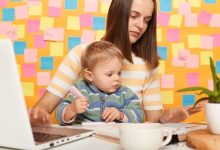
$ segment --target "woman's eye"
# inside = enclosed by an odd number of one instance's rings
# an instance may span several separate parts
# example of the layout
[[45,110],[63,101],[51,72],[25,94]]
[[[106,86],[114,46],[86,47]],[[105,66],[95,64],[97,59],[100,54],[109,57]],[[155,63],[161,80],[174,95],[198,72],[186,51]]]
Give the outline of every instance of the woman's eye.
[[132,15],[130,16],[132,19],[136,19],[138,17],[136,15]]

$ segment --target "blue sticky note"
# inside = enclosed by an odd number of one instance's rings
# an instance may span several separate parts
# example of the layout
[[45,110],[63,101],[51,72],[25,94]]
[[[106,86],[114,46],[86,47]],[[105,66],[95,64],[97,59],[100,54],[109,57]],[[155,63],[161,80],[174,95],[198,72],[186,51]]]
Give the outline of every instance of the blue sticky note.
[[160,58],[164,60],[167,60],[167,47],[157,47],[157,51]]
[[26,42],[22,41],[14,41],[14,50],[15,54],[24,54],[24,49],[26,49]]
[[216,3],[216,0],[205,0],[205,3],[209,4],[213,4]]
[[3,8],[2,11],[2,20],[5,21],[14,21],[15,15],[15,9],[13,8]]
[[96,30],[105,30],[105,17],[93,17],[93,29]]
[[65,9],[77,9],[77,5],[78,1],[76,0],[65,0]]
[[172,10],[172,0],[160,0],[160,12],[171,12]]
[[185,106],[193,105],[195,102],[195,95],[189,94],[185,95],[183,95],[182,100],[183,98],[182,102],[182,105]]
[[220,61],[216,61],[216,71],[219,75],[220,71]]
[[70,50],[77,45],[80,44],[81,40],[80,37],[69,37],[68,40],[68,49]]
[[40,66],[41,70],[52,70],[53,68],[53,57],[41,57],[40,60]]

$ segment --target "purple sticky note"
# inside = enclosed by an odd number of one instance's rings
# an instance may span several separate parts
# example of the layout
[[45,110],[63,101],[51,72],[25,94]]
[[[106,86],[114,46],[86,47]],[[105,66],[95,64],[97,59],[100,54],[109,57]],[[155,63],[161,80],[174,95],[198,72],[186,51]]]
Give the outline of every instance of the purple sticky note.
[[50,81],[50,72],[38,72],[37,75],[37,85],[42,86],[44,85],[48,85]]
[[162,75],[161,78],[161,87],[164,88],[174,88],[174,75]]
[[92,27],[93,23],[93,18],[92,14],[84,14],[80,15],[80,26],[83,27]]
[[216,46],[220,46],[220,34],[215,34],[214,36],[213,34],[214,42],[214,48]]
[[57,17],[61,16],[62,9],[60,8],[53,7],[49,7],[48,11],[50,12],[48,12],[49,16],[53,17]]
[[39,20],[28,20],[27,23],[27,31],[30,32],[39,32],[40,22]]
[[157,24],[163,26],[167,26],[169,22],[170,18],[170,14],[166,13],[158,12],[157,19]]
[[33,62],[37,62],[37,49],[25,49],[24,54],[24,62],[27,63]]
[[210,20],[210,26],[213,27],[220,27],[220,20],[219,22],[220,18],[220,14],[213,14]]
[[0,3],[0,7],[5,7],[7,4],[7,0],[1,0]]
[[178,29],[168,29],[167,32],[167,41],[172,42],[179,42],[180,36],[180,30]]
[[43,40],[43,35],[35,35],[34,38],[34,47],[37,48],[45,48],[46,46],[46,41]]
[[94,30],[83,30],[82,36],[81,39],[82,43],[89,43],[93,41],[95,41],[95,36],[96,34]]
[[23,64],[22,67],[23,76],[26,77],[32,77],[36,76],[36,64]]
[[27,19],[28,17],[28,9],[27,5],[23,5],[25,6],[19,6],[15,7],[15,16],[16,20],[23,19]]
[[178,57],[181,61],[182,60],[186,61],[190,55],[190,50],[188,49],[181,49],[183,50],[179,50],[178,53]]
[[187,59],[186,64],[186,68],[199,68],[199,55],[190,55]]
[[189,2],[180,2],[179,5],[178,13],[184,15],[190,14],[191,13],[191,9],[190,4]]
[[198,73],[187,73],[186,78],[187,86],[198,86],[199,84],[199,78],[197,77],[199,77]]
[[185,17],[185,26],[188,27],[194,27],[198,26],[198,15],[196,14],[186,14]]
[[198,21],[203,24],[208,25],[209,25],[210,20],[212,15],[209,13],[205,11],[201,11],[198,18]]
[[214,43],[214,39],[213,36],[201,36],[201,48],[206,49],[212,50],[213,48]]
[[64,39],[64,28],[46,28],[44,34],[44,40],[57,41],[63,41]]

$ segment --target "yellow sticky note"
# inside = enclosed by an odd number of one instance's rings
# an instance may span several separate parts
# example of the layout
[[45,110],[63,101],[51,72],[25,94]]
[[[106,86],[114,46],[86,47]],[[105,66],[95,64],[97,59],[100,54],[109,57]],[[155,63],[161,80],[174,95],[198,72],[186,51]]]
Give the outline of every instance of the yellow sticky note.
[[201,46],[201,36],[197,34],[192,34],[188,35],[188,47],[191,48],[200,48]]
[[188,2],[189,2],[191,7],[201,7],[201,0],[188,0]]
[[101,37],[102,39],[105,34],[105,30],[97,30],[96,33],[96,41],[102,40],[101,39]]
[[169,25],[170,26],[177,27],[181,27],[182,23],[182,15],[174,14],[170,16]]
[[184,2],[186,2],[186,0],[173,0],[172,3],[173,8],[179,8],[179,3]]
[[22,82],[22,87],[24,96],[34,96],[34,83],[32,82]]
[[159,69],[159,74],[165,74],[165,61],[164,60],[160,60],[159,62],[159,66],[158,71]]
[[0,39],[4,39],[5,37],[4,33],[3,35],[2,33],[0,36]]
[[213,59],[213,52],[207,51],[201,51],[200,54],[200,64],[203,65],[209,65],[210,61],[209,63],[209,57],[212,57]]
[[39,3],[35,5],[29,6],[29,11],[28,9],[29,13],[29,16],[41,16],[42,14],[42,2],[39,1]]
[[157,28],[157,42],[162,42],[162,29],[161,28]]
[[50,45],[50,55],[53,56],[63,56],[64,50],[64,43],[62,42],[51,42]]
[[184,43],[173,43],[172,45],[171,43],[172,57],[177,57],[178,55],[179,50],[185,49],[185,47]]
[[45,30],[45,28],[48,28],[53,27],[54,22],[54,18],[50,17],[41,17],[40,22],[40,30]]
[[25,28],[24,24],[20,24],[18,25],[13,25],[16,29],[17,27],[17,38],[24,38],[25,36]]
[[17,64],[17,68],[19,76],[21,76],[21,65],[19,64]]
[[101,13],[106,14],[107,14],[109,9],[110,3],[108,2],[101,2]]
[[76,16],[72,17],[74,16],[68,16],[67,21],[67,29],[72,30],[80,30],[80,21],[79,17],[74,17]]
[[174,101],[172,100],[174,100],[173,91],[161,91],[162,103],[165,104],[173,104]]

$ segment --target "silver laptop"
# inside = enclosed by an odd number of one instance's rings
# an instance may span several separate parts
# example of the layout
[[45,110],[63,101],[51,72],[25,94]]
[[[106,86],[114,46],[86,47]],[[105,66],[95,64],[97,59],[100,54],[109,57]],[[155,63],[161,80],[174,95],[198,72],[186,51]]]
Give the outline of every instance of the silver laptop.
[[15,56],[11,40],[4,39],[0,41],[0,147],[7,147],[19,149],[45,149],[76,140],[90,136],[93,134],[93,131],[84,129],[77,129],[60,127],[40,126],[31,127],[23,94],[18,74]]

